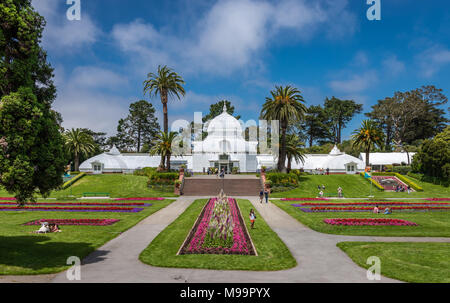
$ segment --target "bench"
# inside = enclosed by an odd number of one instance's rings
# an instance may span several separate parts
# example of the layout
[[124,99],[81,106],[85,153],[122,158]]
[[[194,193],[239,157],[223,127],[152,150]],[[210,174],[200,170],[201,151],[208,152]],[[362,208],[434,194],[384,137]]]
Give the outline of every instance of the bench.
[[82,194],[84,198],[85,197],[91,197],[108,196],[109,198],[110,194],[110,193],[93,192],[86,192]]

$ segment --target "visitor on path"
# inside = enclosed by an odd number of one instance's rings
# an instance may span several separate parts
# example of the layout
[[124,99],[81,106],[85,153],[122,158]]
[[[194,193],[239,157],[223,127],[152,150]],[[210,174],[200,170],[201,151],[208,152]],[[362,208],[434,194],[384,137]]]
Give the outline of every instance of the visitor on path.
[[225,171],[223,167],[220,174],[221,179],[222,177],[222,180],[225,176]]
[[343,197],[342,192],[343,191],[341,187],[339,185],[337,192],[338,190],[338,197],[341,198]]
[[260,203],[264,202],[263,201],[264,195],[264,190],[263,187],[260,191],[259,195],[260,199]]
[[249,220],[250,219],[251,227],[253,230],[255,222],[256,218],[256,216],[253,209],[250,210]]
[[378,205],[376,205],[373,210],[373,213],[378,214],[379,212],[379,210]]
[[219,172],[218,168],[215,168],[215,174],[218,180],[219,176]]
[[411,189],[410,184],[409,186],[408,184],[407,191],[409,195],[411,191]]
[[266,204],[268,204],[269,196],[269,190],[267,189],[266,188],[264,192]]

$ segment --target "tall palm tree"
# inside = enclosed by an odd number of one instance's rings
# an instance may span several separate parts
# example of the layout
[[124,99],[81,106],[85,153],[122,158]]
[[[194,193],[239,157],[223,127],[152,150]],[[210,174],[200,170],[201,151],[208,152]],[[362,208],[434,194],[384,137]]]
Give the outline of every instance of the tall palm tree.
[[180,101],[181,97],[185,95],[185,91],[182,85],[186,84],[185,83],[181,76],[166,66],[158,66],[158,70],[157,74],[151,73],[148,74],[147,78],[144,82],[144,94],[148,92],[150,97],[159,95],[163,106],[164,122],[164,131],[167,135],[168,131],[168,110],[167,106],[169,97],[177,97]]
[[[166,170],[164,169],[170,170],[170,161],[172,153],[172,144],[178,133],[174,132],[167,133],[160,131],[156,136],[155,144],[150,151],[150,155],[161,155],[160,170]],[[165,162],[166,159],[166,164]]]
[[370,151],[376,146],[381,147],[383,146],[384,134],[375,121],[371,120],[363,120],[361,127],[354,131],[352,137],[353,141],[353,147],[361,148],[365,151],[366,161],[366,166],[370,165],[369,159],[370,155]]
[[304,147],[304,143],[300,141],[299,137],[295,134],[287,134],[286,139],[286,154],[288,161],[287,170],[288,174],[291,170],[291,168],[292,160],[295,159],[297,163],[301,161],[303,163],[305,162],[304,155],[304,153],[302,147]]
[[286,132],[288,127],[288,123],[294,123],[303,118],[307,110],[306,106],[304,104],[304,100],[300,92],[297,88],[287,85],[289,86],[276,86],[274,90],[271,91],[271,97],[267,97],[261,112],[261,117],[266,120],[278,120],[280,124],[281,134],[281,146],[278,159],[278,170],[282,172],[286,172]]
[[79,162],[80,156],[87,156],[92,152],[93,152],[95,148],[95,144],[92,136],[87,133],[83,130],[79,128],[75,129],[71,129],[64,134],[65,142],[65,147],[68,152],[74,156],[74,166],[75,171],[79,171]]

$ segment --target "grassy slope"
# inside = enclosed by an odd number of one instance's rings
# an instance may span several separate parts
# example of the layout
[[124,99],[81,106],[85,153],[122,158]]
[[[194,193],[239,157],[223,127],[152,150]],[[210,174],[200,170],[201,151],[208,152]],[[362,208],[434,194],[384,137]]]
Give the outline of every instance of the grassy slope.
[[237,200],[241,210],[252,240],[259,256],[220,255],[176,255],[196,220],[207,200],[196,200],[181,216],[156,237],[153,241],[140,255],[140,260],[145,263],[150,265],[162,267],[198,268],[209,269],[234,270],[251,270],[266,271],[287,269],[296,266],[296,261],[291,254],[286,246],[264,221],[261,216],[257,215],[255,229],[250,229],[249,223],[246,217],[252,207],[251,203],[247,200]]
[[[147,187],[147,182],[148,178],[144,176],[139,176],[120,174],[107,174],[103,175],[88,175],[78,181],[71,187],[64,190],[52,192],[51,197],[57,198],[72,195],[79,197],[85,192],[95,192],[110,193],[111,197],[174,197],[173,192],[163,192],[152,190]],[[0,196],[5,197],[12,196],[0,188]]]
[[[69,256],[77,256],[83,258],[105,243],[136,224],[146,217],[170,204],[173,200],[166,200],[162,201],[152,201],[153,205],[138,213],[79,213],[57,212],[0,212],[0,275],[29,275],[55,273],[67,269],[66,261]],[[38,230],[39,226],[22,226],[27,222],[39,219],[53,219],[51,218],[67,219],[100,218],[104,219],[111,218],[122,220],[111,226],[61,226],[62,233],[40,235],[29,233],[34,230]]]
[[381,274],[388,277],[408,282],[425,283],[450,283],[450,243],[375,243],[353,242],[343,242],[336,245],[348,254],[351,259],[360,266],[364,268],[368,268],[372,265],[366,265],[367,258],[371,256],[378,256],[381,261]]
[[310,175],[301,177],[300,184],[297,189],[290,191],[278,193],[273,193],[271,197],[316,197],[318,194],[317,186],[322,184],[326,186],[325,193],[337,193],[337,189],[340,185],[343,189],[344,195],[347,198],[362,198],[371,195],[380,198],[392,197],[395,198],[412,198],[435,197],[450,197],[450,187],[445,187],[415,180],[412,181],[424,188],[424,192],[414,192],[410,194],[406,193],[384,192],[379,190],[373,186],[371,192],[370,183],[359,175]]
[[[427,236],[434,237],[450,237],[450,211],[434,212],[426,212],[404,213],[399,212],[388,215],[380,214],[376,215],[370,212],[362,213],[354,213],[344,212],[338,213],[334,212],[324,213],[306,213],[291,205],[299,202],[285,201],[273,201],[273,203],[302,223],[312,229],[320,232],[332,234],[353,235],[382,236],[412,236],[423,237]],[[333,226],[322,222],[326,218],[392,218],[408,220],[419,224],[419,226]]]

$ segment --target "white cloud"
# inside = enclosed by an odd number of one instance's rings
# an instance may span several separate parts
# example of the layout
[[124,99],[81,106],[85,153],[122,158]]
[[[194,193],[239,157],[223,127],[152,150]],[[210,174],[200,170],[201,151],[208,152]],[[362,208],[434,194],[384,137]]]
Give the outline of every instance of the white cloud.
[[329,85],[334,91],[342,93],[351,94],[361,92],[367,89],[372,86],[376,83],[378,79],[377,75],[375,71],[370,70],[365,72],[351,75],[351,76],[344,80],[334,80],[329,82]]
[[[182,36],[172,35],[157,29],[151,24],[147,24],[140,20],[136,20],[128,24],[116,24],[112,32],[112,36],[121,50],[128,53],[133,53],[132,59],[137,67],[139,73],[152,69],[159,64],[167,64],[183,73],[199,73],[228,75],[238,70],[245,72],[250,68],[254,70],[262,68],[261,59],[261,54],[268,48],[276,44],[292,43],[295,39],[307,39],[320,30],[331,38],[344,37],[340,34],[352,35],[356,24],[349,25],[347,18],[351,19],[352,14],[348,10],[346,0],[331,1],[327,0],[311,2],[302,0],[284,0],[274,3],[267,1],[243,0],[221,0],[216,3],[192,25],[192,30]],[[345,27],[337,30],[341,33],[335,33],[340,23],[346,23]],[[283,40],[285,33],[289,33],[289,39]]]
[[450,50],[438,45],[436,45],[427,49],[416,57],[416,60],[419,64],[422,75],[428,78],[433,76],[443,68],[443,66],[450,63]]
[[92,88],[100,88],[121,89],[128,84],[128,79],[118,74],[106,69],[90,66],[85,66],[83,67],[78,67],[73,71],[72,76],[70,80],[70,84],[75,87]]
[[382,64],[385,71],[390,74],[395,76],[400,74],[401,73],[405,70],[405,64],[401,61],[394,55],[392,55],[383,60]]
[[90,45],[97,41],[98,37],[101,33],[101,31],[94,23],[88,14],[81,10],[81,20],[68,21],[65,10],[70,7],[64,5],[66,1],[52,0],[33,0],[32,5],[41,15],[45,17],[47,23],[43,35],[43,44],[46,49],[48,49],[68,52],[82,49],[85,45]]

